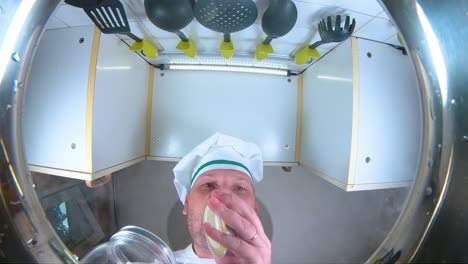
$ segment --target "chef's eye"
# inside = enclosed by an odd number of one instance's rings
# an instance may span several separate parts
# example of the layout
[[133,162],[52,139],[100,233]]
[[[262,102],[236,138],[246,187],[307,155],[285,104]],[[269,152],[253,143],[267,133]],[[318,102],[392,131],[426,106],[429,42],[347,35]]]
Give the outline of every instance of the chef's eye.
[[237,186],[236,189],[236,190],[240,192],[244,192],[248,190],[246,189],[245,188],[241,186]]
[[202,183],[202,188],[205,189],[211,189],[215,188],[215,185],[211,183],[204,183],[203,185]]

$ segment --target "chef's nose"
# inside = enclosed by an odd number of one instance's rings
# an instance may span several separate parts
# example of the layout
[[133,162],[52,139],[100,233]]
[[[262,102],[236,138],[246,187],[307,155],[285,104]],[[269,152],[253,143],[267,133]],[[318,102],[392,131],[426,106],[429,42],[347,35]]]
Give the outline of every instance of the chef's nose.
[[221,186],[219,187],[215,190],[217,193],[222,195],[223,194],[228,194],[232,193],[231,187],[230,189],[228,186]]
[[231,188],[227,187],[220,187],[215,190],[214,191],[218,197],[223,197],[228,196],[232,194],[232,192]]

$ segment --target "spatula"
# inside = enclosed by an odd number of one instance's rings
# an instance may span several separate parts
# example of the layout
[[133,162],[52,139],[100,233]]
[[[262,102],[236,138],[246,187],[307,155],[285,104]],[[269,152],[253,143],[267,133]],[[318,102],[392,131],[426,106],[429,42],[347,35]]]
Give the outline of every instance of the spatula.
[[82,7],[86,13],[103,34],[115,34],[115,33],[127,35],[135,41],[131,46],[129,50],[136,51],[142,50],[143,55],[154,58],[158,55],[157,49],[151,43],[132,34],[129,26],[124,7],[119,0],[103,0],[99,6],[93,7]]

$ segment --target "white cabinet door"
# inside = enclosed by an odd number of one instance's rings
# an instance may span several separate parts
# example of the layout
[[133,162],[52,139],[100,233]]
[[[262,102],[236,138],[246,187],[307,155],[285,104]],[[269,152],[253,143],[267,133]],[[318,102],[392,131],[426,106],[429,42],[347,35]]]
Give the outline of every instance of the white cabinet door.
[[133,52],[129,51],[125,43],[113,35],[106,35],[102,34],[101,38],[96,69],[92,123],[92,157],[93,173],[128,161],[145,158],[146,133],[146,121],[148,86],[149,70],[151,66]]
[[411,183],[417,171],[422,139],[422,111],[421,100],[415,75],[409,58],[389,45],[364,39],[352,38],[344,42],[309,68],[304,74],[300,165],[317,175],[347,191],[352,191],[406,186]]
[[256,143],[262,151],[264,160],[268,162],[295,162],[297,87],[297,77],[291,77],[244,73],[221,72],[185,71],[164,71],[156,70],[155,76],[152,106],[151,143],[151,156],[158,157],[180,158],[202,141],[214,133],[219,132],[238,137]]
[[49,174],[88,180],[94,179],[145,159],[146,120],[149,70],[150,66],[135,53],[128,50],[127,46],[114,35],[102,35],[91,26],[84,26],[46,31],[38,49],[31,71],[24,106],[24,117],[23,121],[26,156],[31,170]]
[[88,78],[92,48],[94,27],[87,26],[55,30],[51,30],[44,33],[34,58],[25,94],[23,123],[24,143],[27,161],[31,165],[65,170],[91,172],[91,163],[86,158],[86,116],[88,88]]
[[390,46],[376,42],[360,39],[356,39],[356,55],[358,63],[357,73],[359,77],[358,84],[359,93],[358,128],[356,136],[357,143],[354,181],[355,185],[372,184],[387,184],[395,186],[405,185],[405,182],[412,181],[417,172],[422,140],[422,109],[416,76],[408,57]]
[[322,58],[303,73],[303,98],[301,144],[300,165],[308,170],[329,180],[341,187],[345,187],[348,177],[351,146],[352,117],[353,101],[352,66],[351,42],[347,41],[338,48],[333,50]]

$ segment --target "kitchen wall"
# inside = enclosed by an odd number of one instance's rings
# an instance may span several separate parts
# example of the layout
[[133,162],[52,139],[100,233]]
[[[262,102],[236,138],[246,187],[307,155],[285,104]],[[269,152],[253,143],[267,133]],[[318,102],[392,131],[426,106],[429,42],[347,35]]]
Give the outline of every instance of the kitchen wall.
[[[284,172],[280,167],[265,167],[264,179],[256,188],[260,207],[259,214],[268,235],[272,241],[273,263],[337,263],[362,262],[366,260],[388,233],[403,207],[408,188],[355,192],[346,192],[315,176],[298,167],[294,167],[291,173]],[[132,224],[145,228],[153,232],[165,241],[175,250],[185,247],[190,241],[184,217],[181,213],[182,206],[172,185],[173,177],[172,170],[176,163],[156,161],[146,161],[114,173],[117,223],[118,227]]]

